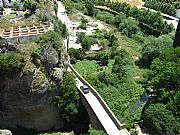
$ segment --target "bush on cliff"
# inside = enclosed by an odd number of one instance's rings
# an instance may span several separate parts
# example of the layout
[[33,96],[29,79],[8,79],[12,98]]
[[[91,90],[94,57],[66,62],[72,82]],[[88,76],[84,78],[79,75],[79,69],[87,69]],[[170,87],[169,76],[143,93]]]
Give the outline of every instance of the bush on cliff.
[[4,79],[8,77],[8,76],[13,74],[19,72],[23,65],[24,60],[22,56],[21,55],[14,52],[13,52],[11,53],[10,53],[3,55],[0,56],[0,79]]

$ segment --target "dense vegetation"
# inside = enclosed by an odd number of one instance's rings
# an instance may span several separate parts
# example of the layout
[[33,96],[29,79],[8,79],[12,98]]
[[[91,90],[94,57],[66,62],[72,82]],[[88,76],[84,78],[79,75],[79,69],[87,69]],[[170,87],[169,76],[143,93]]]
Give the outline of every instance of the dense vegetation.
[[173,28],[173,26],[167,24],[167,22],[163,21],[163,17],[158,13],[152,12],[148,10],[141,10],[136,7],[131,7],[129,4],[125,3],[113,2],[102,0],[95,1],[87,0],[93,2],[95,5],[106,6],[119,13],[120,12],[122,12],[127,15],[125,16],[133,17],[140,22],[140,23],[145,24],[149,27],[162,34],[165,34],[171,32]]
[[[95,87],[120,121],[125,122],[128,129],[134,127],[136,122],[142,119],[145,125],[152,128],[157,134],[166,134],[170,135],[175,133],[179,133],[180,126],[179,113],[179,86],[180,86],[178,78],[180,72],[179,65],[179,48],[173,48],[172,44],[174,37],[174,33],[170,33],[173,28],[162,21],[162,16],[158,13],[153,13],[149,11],[137,9],[126,4],[118,3],[110,3],[107,1],[90,1],[95,5],[101,5],[109,7],[116,11],[125,13],[126,14],[101,11],[90,6],[93,10],[93,14],[88,14],[90,15],[115,27],[123,34],[127,36],[129,40],[132,40],[140,43],[142,50],[140,50],[141,55],[140,59],[135,63],[139,66],[141,71],[143,71],[144,75],[141,81],[135,82],[133,78],[135,70],[133,60],[128,52],[118,47],[122,45],[121,44],[115,34],[102,32],[97,32],[91,37],[96,41],[98,36],[98,41],[105,49],[108,45],[108,50],[99,52],[90,58],[91,61],[87,60],[79,61],[75,64],[75,68]],[[144,90],[148,96],[148,101],[142,111],[140,107],[136,106],[139,96],[143,94]],[[147,33],[147,27],[141,27],[142,21],[156,31],[156,33],[160,30],[161,36],[154,34],[158,37],[150,36],[148,31]],[[81,5],[77,3],[73,4],[84,13],[87,14],[86,6],[82,6],[86,4],[81,1]],[[89,58],[87,55],[82,55],[80,59]],[[129,16],[133,16],[136,20],[129,17]],[[167,35],[161,35],[165,33],[168,33]],[[76,53],[70,53],[75,56]],[[163,28],[165,32],[161,32]],[[83,40],[83,36],[79,39]],[[72,50],[76,52],[78,51]]]
[[154,9],[158,11],[160,11],[167,14],[174,16],[176,16],[176,10],[174,5],[170,3],[159,2],[153,1],[146,1],[144,6],[148,8]]
[[78,91],[76,87],[76,84],[74,75],[72,73],[66,72],[63,76],[63,81],[61,85],[58,90],[59,94],[59,96],[55,96],[57,97],[54,99],[55,104],[59,107],[61,116],[66,125],[67,127],[67,125],[72,127],[75,126],[76,122],[77,122],[79,106],[79,101],[80,99]]
[[63,75],[63,80],[59,86],[58,85],[56,92],[57,90],[58,95],[54,97],[54,102],[58,107],[60,112],[59,114],[63,121],[64,129],[71,131],[73,130],[74,134],[76,134],[87,133],[89,128],[89,118],[86,110],[80,98],[79,91],[77,90],[75,76],[70,72],[65,72]]
[[65,24],[61,22],[58,18],[58,17],[53,16],[52,19],[51,19],[54,25],[54,29],[56,33],[57,32],[59,34],[64,38],[66,38],[68,36],[68,32]]
[[153,37],[149,37],[144,40],[144,43],[142,49],[142,57],[141,61],[144,62],[145,65],[150,65],[152,61],[154,58],[158,58],[161,53],[166,49],[168,48],[172,48],[173,41],[171,37],[168,35],[163,35],[157,38]]
[[175,0],[152,0],[154,1],[150,0],[145,0],[145,6],[149,8],[156,9],[154,10],[160,11],[167,14],[174,16],[176,16],[176,9],[179,9],[180,7],[180,2]]
[[[142,118],[145,124],[149,125],[158,132],[168,134],[179,133],[179,91],[178,93],[179,86],[178,76],[179,68],[179,58],[178,49],[175,51],[172,47],[172,37],[169,35],[163,35],[158,38],[144,34],[139,22],[143,22],[145,17],[148,21],[145,22],[154,29],[159,30],[161,34],[171,32],[171,28],[163,22],[156,23],[159,18],[159,14],[155,14],[148,11],[140,11],[133,7],[129,7],[126,3],[124,7],[120,6],[121,10],[126,14],[121,13],[116,15],[114,14],[97,10],[93,7],[91,2],[84,5],[86,14],[95,17],[115,27],[126,36],[142,44],[142,57],[139,63],[143,63],[148,70],[144,76],[145,80],[141,82],[147,94],[151,96],[142,113]],[[69,52],[71,59],[80,73],[95,87],[121,122],[125,122],[128,129],[134,127],[136,122],[140,120],[141,107],[136,107],[136,103],[140,95],[142,95],[144,91],[140,84],[134,81],[133,76],[134,78],[135,66],[132,57],[126,50],[120,48],[121,44],[118,40],[117,35],[111,32],[107,33],[99,31],[92,36],[88,36],[84,34],[78,34],[78,40],[84,48],[79,50],[74,49],[70,49]],[[74,127],[79,119],[80,112],[79,100],[79,96],[76,89],[73,75],[69,73],[64,73],[62,85],[58,89],[59,96],[56,97],[55,102],[60,108],[63,119],[69,127]],[[57,49],[61,49],[62,44],[62,40],[59,35],[63,37],[67,37],[67,31],[61,22],[57,22],[57,18],[54,18],[55,28],[55,32],[48,33],[42,36],[38,42],[43,46],[50,44]],[[76,59],[81,60],[85,58],[93,58],[88,56],[84,52],[88,50],[93,43],[97,43],[103,46],[103,48],[108,47],[108,50],[101,51],[93,56],[94,61],[76,61]],[[32,53],[33,57],[39,57],[39,49],[33,49]],[[90,129],[89,134],[105,134],[100,131],[95,131]],[[68,0],[64,2],[69,6],[68,10],[72,13],[71,5]],[[110,4],[105,6],[109,6],[113,9],[118,8],[113,2],[114,7]],[[153,17],[156,21],[151,25],[148,24]],[[82,19],[82,28],[86,25],[87,21]],[[133,15],[135,19],[129,18]],[[164,28],[164,32],[160,31]],[[152,16],[147,19],[148,16]]]
[[160,133],[164,133],[169,135],[173,135],[175,133],[179,133],[180,125],[180,120],[179,109],[180,100],[178,99],[180,95],[179,90],[180,82],[178,78],[179,78],[180,74],[180,57],[179,59],[180,52],[180,48],[171,48],[173,49],[168,49],[164,51],[163,52],[159,57],[159,58],[154,59],[150,68],[145,77],[144,85],[148,94],[152,96],[151,97],[148,104],[147,103],[147,107],[144,111],[143,115],[144,123],[151,126],[153,129]]
[[44,34],[38,38],[37,43],[41,45],[41,47],[45,47],[49,45],[58,50],[62,50],[61,49],[63,42],[63,40],[61,36],[56,32],[52,31],[48,31],[48,32]]
[[[136,110],[136,108],[134,113],[130,113],[131,107],[134,108],[133,107],[135,103],[138,99],[140,94],[142,94],[143,90],[138,84],[134,82],[133,78],[134,70],[134,66],[132,58],[127,51],[118,48],[119,44],[117,37],[113,34],[111,33],[107,33],[97,32],[96,34],[91,37],[95,38],[98,37],[98,39],[104,40],[108,40],[108,44],[106,43],[105,42],[105,46],[109,46],[111,51],[101,51],[96,54],[97,55],[91,56],[97,61],[86,61],[78,62],[75,64],[75,68],[95,87],[109,106],[113,111],[119,120],[126,123],[128,129],[132,128],[134,125],[134,120],[138,120],[140,115],[138,113],[139,110]],[[123,110],[124,111],[119,111],[119,110]]]
[[30,10],[30,12],[31,14],[35,14],[36,9],[38,8],[38,3],[34,0],[30,0],[32,1],[25,1],[25,8],[29,10]]
[[22,67],[24,62],[23,58],[20,54],[13,52],[11,53],[9,53],[4,55],[0,55],[0,80],[3,79],[4,79],[10,76],[11,75],[15,74],[15,73],[19,72]]

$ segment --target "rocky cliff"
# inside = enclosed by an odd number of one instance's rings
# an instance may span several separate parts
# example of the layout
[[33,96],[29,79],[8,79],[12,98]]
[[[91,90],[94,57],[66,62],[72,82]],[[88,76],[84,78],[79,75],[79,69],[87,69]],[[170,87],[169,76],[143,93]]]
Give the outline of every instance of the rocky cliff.
[[[44,48],[41,52],[41,56],[38,60],[40,65],[36,66],[31,62],[31,58],[23,52],[25,59],[25,64],[24,68],[21,73],[14,75],[10,77],[5,80],[0,80],[0,128],[8,128],[6,129],[21,127],[34,129],[38,131],[46,130],[55,129],[59,128],[63,126],[63,122],[59,116],[59,113],[57,108],[52,101],[54,97],[57,94],[55,89],[60,83],[62,78],[63,72],[66,69],[64,65],[63,56],[60,60],[58,54],[55,49],[51,48]],[[20,48],[20,53],[24,49]]]

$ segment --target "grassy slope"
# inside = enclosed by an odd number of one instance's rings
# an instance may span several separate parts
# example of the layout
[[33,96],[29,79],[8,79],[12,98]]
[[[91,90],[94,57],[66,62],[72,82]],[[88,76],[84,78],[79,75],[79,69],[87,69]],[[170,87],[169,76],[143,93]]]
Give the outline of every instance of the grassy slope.
[[75,68],[77,69],[80,74],[84,76],[91,75],[97,76],[99,72],[106,71],[104,72],[110,73],[112,69],[114,61],[115,60],[110,60],[107,67],[102,68],[97,64],[95,60],[85,60],[83,61],[79,61],[75,64]]

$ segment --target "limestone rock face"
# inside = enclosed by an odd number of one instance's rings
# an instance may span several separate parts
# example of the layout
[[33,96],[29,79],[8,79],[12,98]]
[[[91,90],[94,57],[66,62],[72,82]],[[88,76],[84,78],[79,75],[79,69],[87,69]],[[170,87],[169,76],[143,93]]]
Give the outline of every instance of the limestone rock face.
[[53,98],[57,95],[57,91],[51,89],[55,89],[57,85],[59,85],[62,79],[64,68],[58,66],[63,63],[59,58],[58,54],[54,48],[43,49],[41,56],[43,61],[41,67],[37,67],[35,66],[31,69],[29,69],[28,73],[23,74],[23,73],[11,76],[5,80],[0,80],[0,129],[7,129],[20,127],[37,130],[38,131],[57,129],[63,127],[63,122],[60,117],[58,109],[53,102]]
[[15,76],[12,78],[0,83],[0,128],[12,128],[21,127],[34,129],[39,131],[43,130],[47,130],[55,128],[56,129],[62,127],[62,122],[60,117],[59,119],[59,114],[58,110],[54,104],[52,102],[53,97],[57,94],[54,92],[49,92],[47,87],[43,86],[41,87],[43,88],[38,91],[40,92],[33,92],[31,87],[33,80],[33,75],[25,75],[21,77]]
[[50,46],[48,47],[46,47],[41,50],[41,62],[42,60],[44,64],[48,74],[49,76],[52,71],[53,67],[57,67],[59,62],[59,56],[56,50]]

